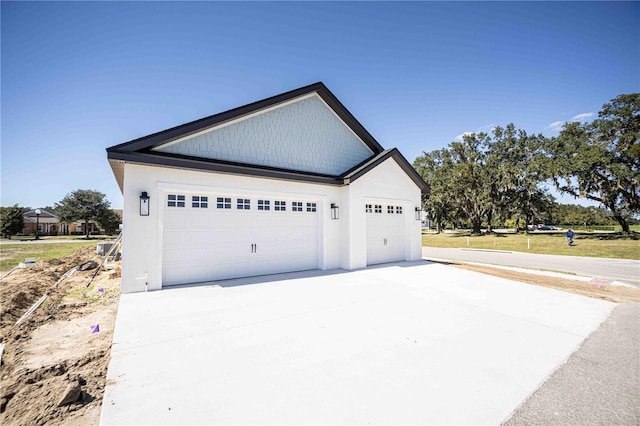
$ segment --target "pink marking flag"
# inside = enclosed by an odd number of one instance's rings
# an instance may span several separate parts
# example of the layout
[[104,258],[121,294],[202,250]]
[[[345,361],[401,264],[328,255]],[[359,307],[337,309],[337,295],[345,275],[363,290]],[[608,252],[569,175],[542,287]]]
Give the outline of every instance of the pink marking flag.
[[604,284],[604,285],[611,284],[612,281],[611,280],[596,278],[594,278],[590,281],[593,282],[598,289]]
[[91,334],[94,334],[99,333],[100,329],[99,328],[99,324],[94,324],[96,325],[91,325]]

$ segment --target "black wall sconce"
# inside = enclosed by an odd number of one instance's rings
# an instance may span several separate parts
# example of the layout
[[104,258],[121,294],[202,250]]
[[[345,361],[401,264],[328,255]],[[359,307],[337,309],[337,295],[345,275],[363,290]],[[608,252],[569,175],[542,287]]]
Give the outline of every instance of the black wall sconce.
[[150,197],[148,196],[147,192],[142,192],[140,196],[140,216],[149,216],[149,201]]
[[415,219],[417,220],[421,220],[421,209],[418,207],[416,207],[415,210]]
[[339,206],[334,203],[331,203],[331,219],[339,219]]

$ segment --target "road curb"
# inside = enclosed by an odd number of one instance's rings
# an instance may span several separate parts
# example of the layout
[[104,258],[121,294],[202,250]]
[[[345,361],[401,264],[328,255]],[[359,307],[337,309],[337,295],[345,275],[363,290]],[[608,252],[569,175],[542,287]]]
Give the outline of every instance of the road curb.
[[592,282],[598,287],[604,284],[616,286],[622,286],[637,289],[637,287],[631,284],[615,280],[608,280],[603,278],[583,276],[562,272],[532,269],[517,267],[513,267],[488,263],[465,261],[453,259],[430,257],[423,257],[424,260],[429,260],[439,262],[455,262],[472,265],[493,267],[491,268],[506,270],[534,275],[554,277],[584,282]]

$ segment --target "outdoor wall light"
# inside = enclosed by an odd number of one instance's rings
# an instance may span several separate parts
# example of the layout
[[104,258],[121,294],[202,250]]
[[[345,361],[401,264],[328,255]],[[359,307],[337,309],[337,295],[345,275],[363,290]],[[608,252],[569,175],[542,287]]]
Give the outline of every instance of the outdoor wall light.
[[147,193],[148,192],[142,192],[140,196],[140,216],[149,216],[149,198],[150,198]]
[[415,207],[415,219],[417,220],[421,220],[421,209],[419,207]]
[[35,240],[39,240],[39,218],[41,214],[42,213],[40,209],[35,209],[34,213],[36,214],[36,225]]
[[331,219],[339,219],[339,206],[334,203],[331,203]]

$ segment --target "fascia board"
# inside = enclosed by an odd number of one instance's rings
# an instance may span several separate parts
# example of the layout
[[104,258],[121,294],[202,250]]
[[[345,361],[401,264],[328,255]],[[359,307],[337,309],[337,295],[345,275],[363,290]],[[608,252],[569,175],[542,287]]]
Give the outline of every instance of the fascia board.
[[110,161],[120,161],[155,166],[188,169],[199,171],[206,171],[239,175],[257,177],[290,180],[311,183],[340,186],[343,185],[343,180],[333,176],[322,175],[297,172],[281,169],[271,168],[228,162],[206,160],[184,156],[172,155],[165,155],[145,153],[136,153],[112,151],[107,154]]

